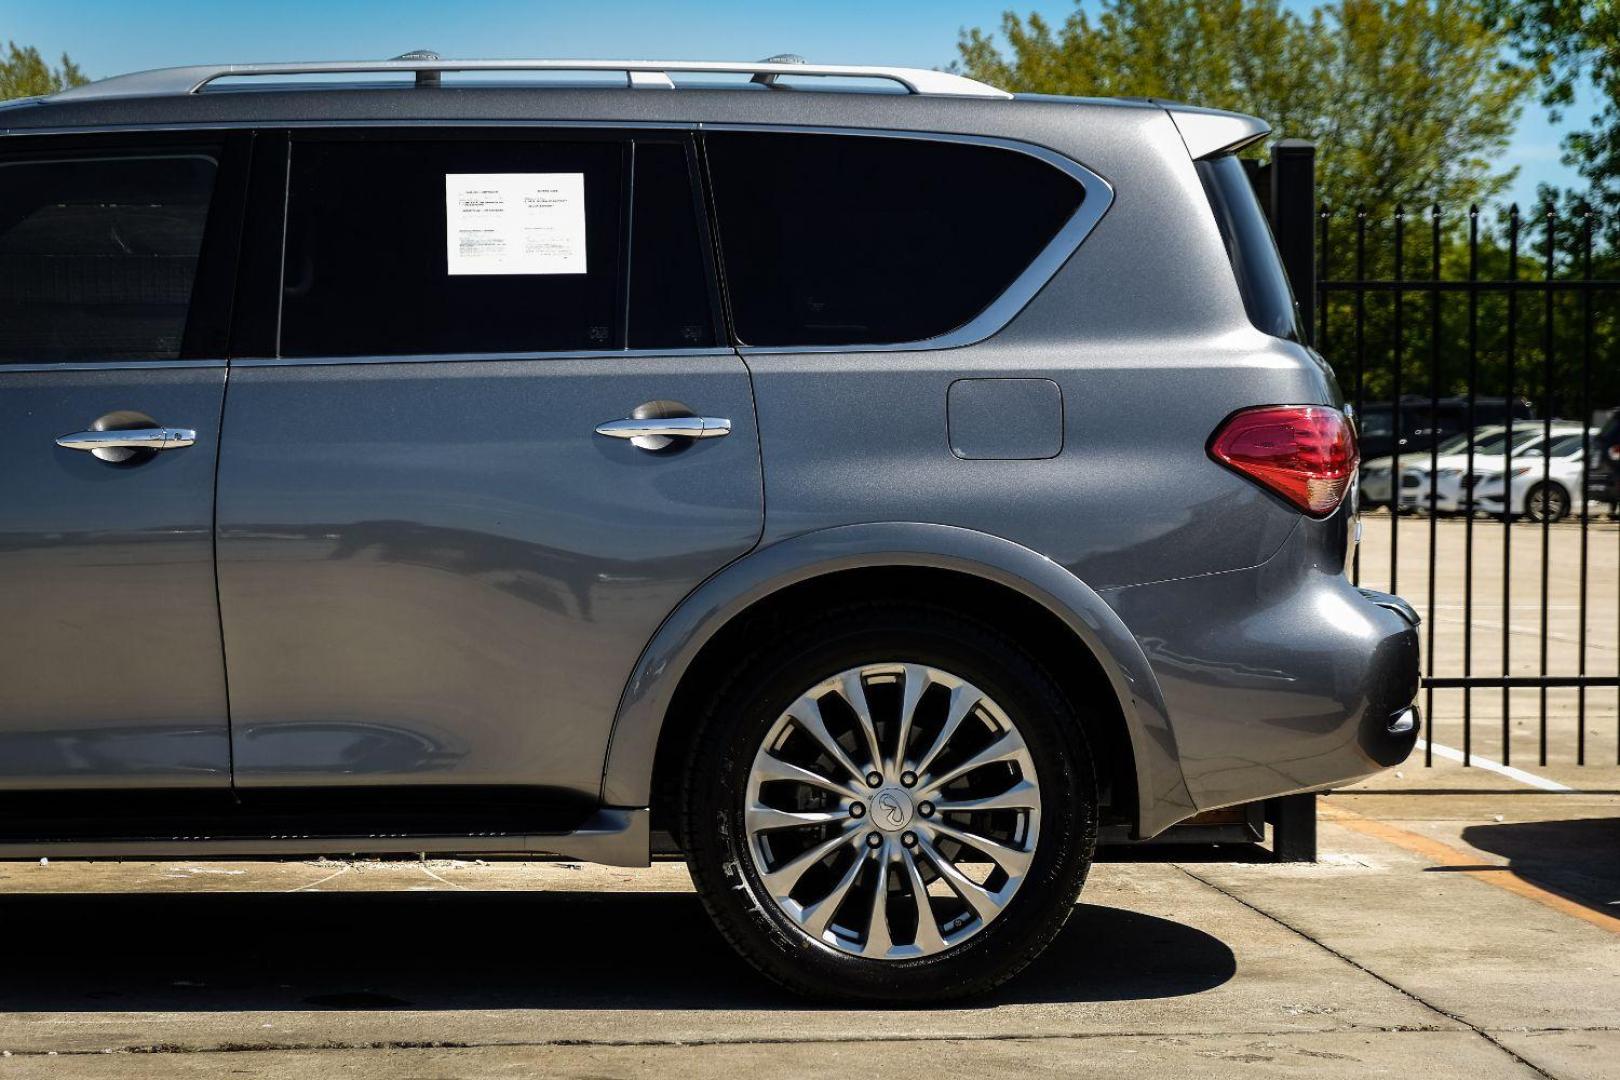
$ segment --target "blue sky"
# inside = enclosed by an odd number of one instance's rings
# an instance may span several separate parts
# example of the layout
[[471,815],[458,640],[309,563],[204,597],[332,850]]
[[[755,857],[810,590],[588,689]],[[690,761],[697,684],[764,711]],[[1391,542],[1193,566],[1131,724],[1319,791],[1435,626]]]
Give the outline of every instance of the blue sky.
[[[1058,22],[1073,8],[1070,2],[1010,3],[1006,0],[881,0],[784,3],[717,0],[699,4],[621,0],[564,3],[509,0],[285,0],[279,4],[249,0],[55,0],[0,0],[0,37],[39,47],[49,57],[68,51],[93,78],[136,69],[193,63],[254,60],[384,58],[415,48],[430,48],[446,56],[643,57],[665,59],[757,58],[792,51],[821,62],[876,63],[931,67],[953,60],[959,28],[995,27],[1004,8],[1040,11]],[[1528,105],[1506,158],[1521,169],[1510,198],[1531,202],[1537,182],[1570,183],[1573,176],[1558,160],[1562,129],[1554,129],[1539,106]],[[1569,113],[1582,122],[1593,110],[1590,98]]]

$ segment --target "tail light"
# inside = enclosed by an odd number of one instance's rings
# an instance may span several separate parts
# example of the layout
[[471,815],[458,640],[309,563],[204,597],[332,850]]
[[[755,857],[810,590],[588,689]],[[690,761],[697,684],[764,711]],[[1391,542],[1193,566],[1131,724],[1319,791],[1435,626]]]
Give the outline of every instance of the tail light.
[[1210,457],[1279,495],[1306,514],[1322,518],[1334,512],[1343,501],[1360,460],[1354,432],[1349,420],[1338,410],[1323,406],[1266,406],[1241,411],[1228,418],[1209,441]]

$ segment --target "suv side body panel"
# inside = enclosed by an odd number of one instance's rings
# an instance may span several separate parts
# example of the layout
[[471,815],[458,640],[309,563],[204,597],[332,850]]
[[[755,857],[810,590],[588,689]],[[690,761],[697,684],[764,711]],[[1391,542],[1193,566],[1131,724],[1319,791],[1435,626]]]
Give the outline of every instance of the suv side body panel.
[[[54,791],[74,793],[64,803],[139,790],[157,797],[228,796],[230,764],[227,698],[213,570],[213,504],[226,366],[222,327],[229,304],[244,173],[246,138],[136,133],[0,140],[0,232],[4,237],[4,273],[0,277],[0,461],[0,593],[8,601],[0,638],[0,791],[27,804]],[[190,429],[195,442],[162,451],[69,449],[56,440],[71,433],[155,427]]]
[[[1042,122],[1019,134],[1073,157],[1114,184],[1116,198],[1074,257],[1004,330],[981,343],[958,349],[906,353],[745,348],[760,414],[767,488],[766,542],[816,529],[865,521],[933,521],[1000,535],[1052,558],[1094,589],[1256,566],[1278,550],[1298,518],[1245,479],[1211,464],[1203,442],[1226,415],[1255,402],[1332,403],[1334,392],[1325,372],[1296,347],[1265,336],[1249,326],[1205,196],[1178,132],[1162,109],[1109,109],[1079,125],[1063,105],[1041,102],[1019,107]],[[946,400],[953,380],[979,377],[1051,380],[1060,388],[1063,408],[1062,453],[1042,461],[963,460],[949,451]]]
[[[1411,635],[1387,609],[1317,626],[1334,604],[1370,606],[1342,581],[1346,515],[1316,524],[1207,457],[1204,440],[1235,409],[1260,404],[1338,404],[1332,373],[1310,351],[1252,327],[1197,172],[1168,113],[1149,103],[1016,102],[830,93],[464,88],[440,94],[401,89],[277,90],[51,104],[0,113],[6,131],[117,125],[271,127],[357,124],[744,128],[985,137],[1042,147],[1086,166],[1113,187],[1115,199],[1077,253],[999,334],[959,348],[919,352],[742,348],[734,385],[751,384],[759,431],[755,525],[653,584],[617,586],[644,644],[582,670],[543,656],[574,706],[549,734],[567,787],[599,787],[609,803],[641,805],[670,681],[714,627],[748,600],[821,569],[909,561],[971,569],[1042,599],[1100,653],[1133,726],[1144,836],[1202,808],[1374,771],[1362,734],[1375,719],[1383,643]],[[260,445],[227,450],[222,474],[221,553],[229,649],[233,579],[269,576],[242,594],[281,602],[277,560],[330,560],[332,509],[264,499],[332,466],[385,477],[414,451],[394,428],[370,430],[378,443],[350,462],[309,460],[304,476],[271,461],[265,446],[283,412],[255,409],[240,422]],[[1059,453],[1022,460],[952,453],[949,388],[960,379],[1046,380],[1058,389]],[[431,661],[445,663],[445,645],[505,648],[500,665],[462,673],[506,681],[493,718],[498,743],[469,774],[499,775],[517,738],[520,762],[532,767],[541,746],[513,728],[531,718],[519,701],[540,689],[504,644],[474,628],[464,640],[444,629]],[[474,610],[433,600],[415,586],[447,572],[466,601],[497,586],[462,569],[400,557],[412,619]],[[511,461],[441,429],[456,461],[516,478]],[[600,769],[619,690],[607,667],[632,671],[604,779],[586,782],[587,765]],[[1253,622],[1260,612],[1288,610],[1304,636],[1298,649]],[[281,519],[291,532],[281,555],[251,551],[252,529]],[[548,559],[581,555],[580,543],[556,543],[550,521],[523,540]],[[283,631],[320,612],[320,591],[299,586],[283,599],[306,607]],[[1302,723],[1309,766],[1289,766],[1287,741]],[[317,712],[330,715],[346,681],[333,670]],[[534,600],[521,633],[544,632],[544,604]],[[1273,693],[1271,712],[1249,724],[1259,694]],[[840,554],[837,539],[858,532],[873,539]],[[757,540],[761,550],[698,587]],[[273,723],[299,714],[281,703],[264,711]],[[259,495],[233,492],[237,479],[257,477]],[[338,385],[353,377],[337,367],[319,377]],[[286,373],[242,371],[268,386]],[[1233,607],[1224,623],[1207,609],[1211,602]],[[455,499],[466,477],[435,489]],[[516,508],[515,479],[498,496]],[[645,527],[627,510],[618,526]],[[1278,740],[1254,754],[1250,740]]]
[[1009,541],[982,532],[930,523],[885,522],[837,527],[805,533],[758,549],[707,581],[663,625],[638,664],[621,703],[603,786],[603,800],[610,805],[642,806],[649,800],[658,739],[679,682],[701,650],[729,621],[780,589],[825,575],[868,567],[931,567],[973,575],[1010,588],[1041,604],[1069,626],[1079,647],[1090,649],[1103,665],[1125,717],[1136,767],[1136,789],[1142,793],[1139,826],[1148,836],[1195,812],[1177,764],[1177,750],[1154,672],[1136,639],[1099,595],[1049,559]]
[[[220,465],[219,572],[239,787],[442,784],[538,787],[572,799],[596,799],[615,704],[643,646],[672,608],[703,579],[754,545],[762,515],[758,455],[746,373],[734,354],[613,358],[488,358],[397,363],[238,365],[226,400],[227,441]],[[664,457],[591,434],[595,426],[667,395],[733,421],[732,434]],[[296,417],[297,439],[283,438]]]
[[[212,515],[219,418],[227,372],[222,362],[155,369],[108,364],[81,371],[22,371],[0,366],[0,392],[8,417],[0,441],[5,470],[0,486],[0,588],[8,600],[0,630],[0,791],[143,788],[229,788],[230,762],[225,676],[213,572]],[[196,430],[196,444],[127,469],[54,444],[55,438],[117,410],[131,410]]]

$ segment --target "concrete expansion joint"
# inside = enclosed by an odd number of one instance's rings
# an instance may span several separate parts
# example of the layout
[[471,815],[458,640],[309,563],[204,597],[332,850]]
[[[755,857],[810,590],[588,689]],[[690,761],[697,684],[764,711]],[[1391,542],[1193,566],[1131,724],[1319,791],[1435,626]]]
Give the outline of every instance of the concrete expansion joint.
[[[486,1042],[438,1041],[380,1041],[289,1043],[223,1043],[216,1046],[189,1046],[178,1044],[154,1044],[108,1048],[53,1051],[37,1050],[4,1051],[5,1057],[93,1057],[109,1055],[201,1055],[205,1054],[439,1050],[473,1050],[497,1048],[551,1048],[574,1047],[630,1048],[802,1045],[842,1046],[875,1043],[980,1043],[1013,1042],[1028,1043],[1118,1039],[1191,1039],[1215,1036],[1235,1038],[1277,1038],[1339,1034],[1426,1034],[1454,1032],[1456,1028],[1433,1025],[1381,1025],[1347,1024],[1309,1028],[1285,1027],[1245,1030],[1181,1030],[1018,1033],[962,1033],[930,1035],[878,1034],[845,1038],[713,1038],[619,1039],[571,1038],[528,1040],[494,1040]],[[1605,1029],[1545,1029],[1546,1032],[1607,1030]],[[1523,1034],[1542,1034],[1544,1029],[1522,1029]]]
[[1534,1074],[1549,1080],[1558,1080],[1557,1077],[1532,1063],[1507,1047],[1486,1029],[1472,1023],[1462,1016],[1439,1006],[1272,913],[1178,863],[1177,868],[1188,877],[1270,921],[1372,978],[1426,1009],[1467,1029]]

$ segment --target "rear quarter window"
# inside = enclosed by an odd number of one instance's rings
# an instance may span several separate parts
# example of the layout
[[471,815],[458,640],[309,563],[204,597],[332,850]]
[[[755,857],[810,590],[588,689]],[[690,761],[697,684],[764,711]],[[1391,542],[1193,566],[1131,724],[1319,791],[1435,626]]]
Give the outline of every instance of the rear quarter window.
[[1196,164],[1233,267],[1247,315],[1255,327],[1272,336],[1302,342],[1303,338],[1298,311],[1272,232],[1240,160],[1231,154],[1196,162]]
[[753,346],[832,346],[921,342],[968,323],[1005,291],[1074,215],[1085,193],[1078,181],[1042,160],[1015,150],[926,139],[802,133],[718,132],[705,135],[725,278],[738,341]]

